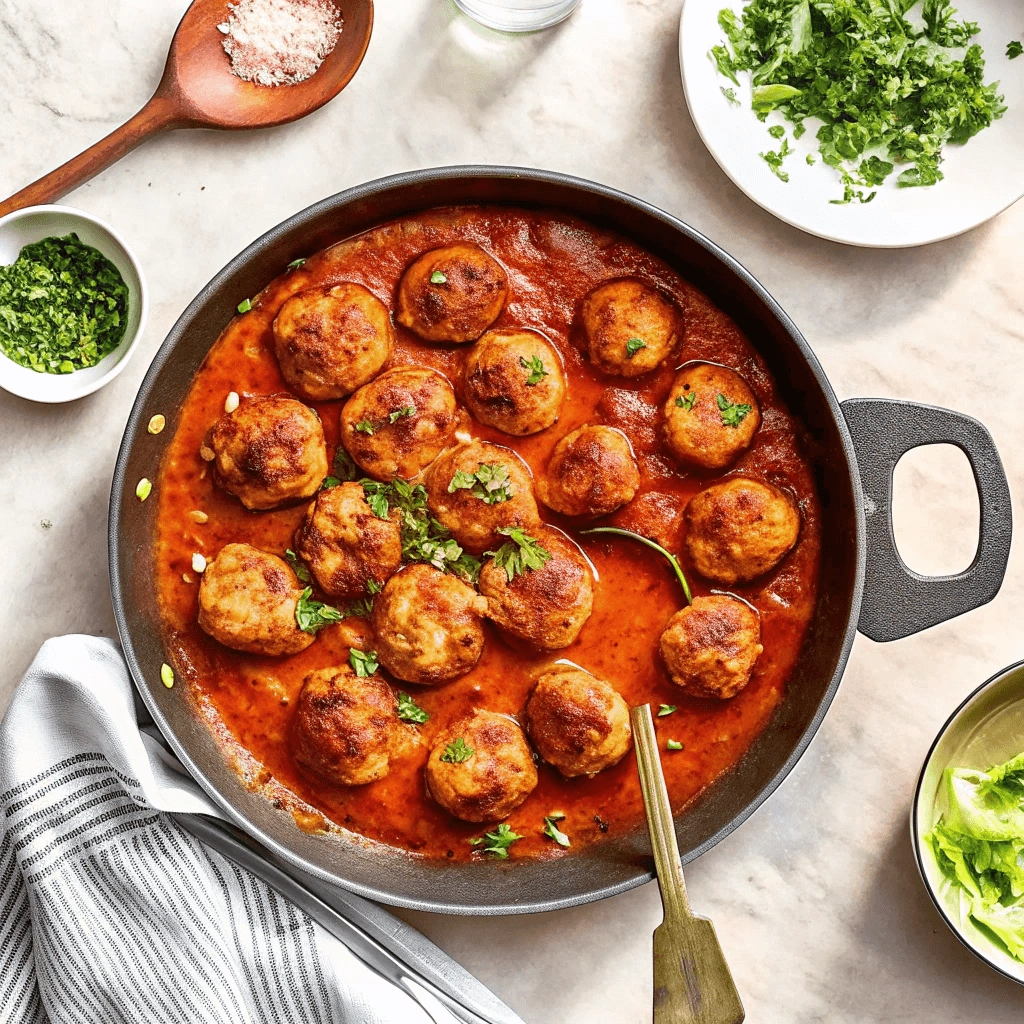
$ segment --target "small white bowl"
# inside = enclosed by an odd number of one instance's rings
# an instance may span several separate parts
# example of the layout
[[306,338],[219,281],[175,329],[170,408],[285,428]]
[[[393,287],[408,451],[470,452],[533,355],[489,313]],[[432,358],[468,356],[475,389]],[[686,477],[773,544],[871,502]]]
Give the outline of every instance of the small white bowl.
[[113,228],[87,213],[59,204],[24,208],[0,219],[0,266],[14,263],[24,246],[51,236],[63,236],[74,231],[82,242],[99,250],[117,267],[129,291],[126,331],[118,347],[94,366],[65,374],[40,373],[15,363],[0,351],[0,387],[20,397],[42,403],[63,403],[78,399],[94,392],[114,378],[126,365],[143,333],[148,313],[148,292],[143,273],[133,252]]
[[984,770],[1007,761],[1024,750],[1024,662],[1019,662],[1000,672],[984,683],[959,706],[940,731],[928,754],[918,782],[911,814],[911,834],[917,863],[926,888],[939,913],[964,945],[997,971],[1020,984],[1024,984],[1024,964],[1009,954],[1006,948],[970,920],[961,921],[957,898],[943,890],[944,876],[936,861],[932,847],[924,840],[945,807],[943,772],[948,767],[967,767]]

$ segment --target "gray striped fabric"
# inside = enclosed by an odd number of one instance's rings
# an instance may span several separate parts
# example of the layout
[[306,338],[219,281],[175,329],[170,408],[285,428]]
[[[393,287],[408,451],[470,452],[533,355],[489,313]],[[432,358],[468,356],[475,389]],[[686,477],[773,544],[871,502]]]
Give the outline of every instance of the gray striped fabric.
[[418,1006],[355,959],[334,940],[259,880],[201,845],[174,823],[171,811],[212,812],[209,803],[192,781],[174,771],[156,745],[136,727],[127,675],[118,649],[107,640],[66,636],[46,643],[18,690],[0,729],[0,1022],[14,1024],[49,1021],[88,1024],[147,1021],[228,1024],[364,1022],[392,1024],[426,1020]]

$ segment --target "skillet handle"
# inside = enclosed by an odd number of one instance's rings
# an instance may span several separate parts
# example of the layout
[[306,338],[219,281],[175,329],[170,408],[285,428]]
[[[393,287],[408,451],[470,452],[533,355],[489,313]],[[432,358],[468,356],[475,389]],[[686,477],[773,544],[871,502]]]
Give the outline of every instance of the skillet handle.
[[[980,422],[964,414],[932,406],[903,401],[876,399],[851,399],[841,405],[854,442],[864,494],[867,541],[865,588],[858,630],[879,643],[902,638],[991,602],[1001,587],[1009,557],[1012,528],[1012,514],[1008,482],[991,435]],[[892,487],[894,468],[903,455],[917,446],[948,442],[963,450],[970,463],[980,498],[980,526],[978,547],[972,564],[960,574],[927,578],[909,569],[897,553],[892,522]]]

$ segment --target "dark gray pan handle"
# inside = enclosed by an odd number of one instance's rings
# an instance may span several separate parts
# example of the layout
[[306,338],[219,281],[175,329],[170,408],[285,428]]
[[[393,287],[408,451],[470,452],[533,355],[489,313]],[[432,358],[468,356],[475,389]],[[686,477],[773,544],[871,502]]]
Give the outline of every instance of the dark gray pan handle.
[[[992,437],[982,423],[965,415],[942,408],[903,401],[875,399],[852,399],[841,404],[855,446],[864,495],[867,537],[867,561],[864,594],[858,629],[875,641],[884,642],[902,638],[991,602],[1002,584],[1010,552],[1012,518],[1009,485]],[[900,458],[913,447],[948,442],[963,450],[970,463],[980,498],[980,534],[975,558],[964,572],[951,576],[925,577],[909,569],[897,554],[892,521],[892,486],[894,469]]]

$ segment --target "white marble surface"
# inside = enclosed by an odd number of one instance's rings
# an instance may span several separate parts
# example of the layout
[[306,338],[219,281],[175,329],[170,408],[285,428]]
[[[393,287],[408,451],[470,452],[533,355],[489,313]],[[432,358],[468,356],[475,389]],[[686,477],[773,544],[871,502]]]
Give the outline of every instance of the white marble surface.
[[[110,387],[74,405],[49,409],[0,394],[0,707],[43,639],[68,630],[112,634],[106,567],[106,506],[112,466],[124,422],[150,357],[185,304],[228,259],[264,230],[317,199],[364,180],[409,168],[460,162],[515,163],[568,171],[624,189],[679,215],[720,243],[758,276],[802,327],[841,396],[896,396],[952,406],[981,418],[992,429],[1017,496],[1024,491],[1020,382],[1024,368],[1024,203],[963,238],[914,251],[860,251],[817,240],[772,220],[728,183],[698,139],[684,105],[675,53],[680,0],[586,0],[577,16],[546,34],[515,40],[476,30],[445,0],[379,0],[375,34],[361,72],[342,96],[303,123],[254,134],[176,133],[148,144],[67,200],[114,223],[142,258],[153,296],[150,323],[135,360]],[[741,830],[687,870],[694,906],[714,919],[753,1022],[881,1021],[1007,1024],[1021,1019],[1024,991],[996,975],[961,948],[933,911],[917,878],[908,842],[908,803],[921,761],[934,733],[960,698],[998,668],[1024,655],[1024,558],[1018,541],[1001,595],[983,610],[886,647],[859,638],[837,700],[809,751],[783,787]],[[188,0],[0,0],[0,194],[7,195],[111,130],[145,100],[159,79],[166,43]],[[569,912],[504,920],[408,916],[488,983],[530,1022],[642,1022],[650,1019],[650,935],[661,915],[656,887]],[[906,558],[924,571],[961,568],[973,553],[976,507],[963,457],[940,447],[920,453],[899,470],[899,530]]]

